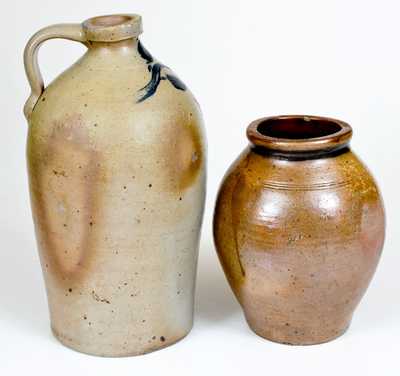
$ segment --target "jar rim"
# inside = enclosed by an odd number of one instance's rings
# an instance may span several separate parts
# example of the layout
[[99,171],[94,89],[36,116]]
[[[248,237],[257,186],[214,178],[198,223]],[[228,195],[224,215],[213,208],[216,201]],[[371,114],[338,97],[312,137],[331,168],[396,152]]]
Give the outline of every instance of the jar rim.
[[347,123],[337,119],[327,117],[308,115],[279,115],[281,116],[264,117],[254,121],[247,127],[247,136],[251,144],[255,146],[286,153],[322,151],[328,151],[337,150],[348,145],[352,136],[352,127]]

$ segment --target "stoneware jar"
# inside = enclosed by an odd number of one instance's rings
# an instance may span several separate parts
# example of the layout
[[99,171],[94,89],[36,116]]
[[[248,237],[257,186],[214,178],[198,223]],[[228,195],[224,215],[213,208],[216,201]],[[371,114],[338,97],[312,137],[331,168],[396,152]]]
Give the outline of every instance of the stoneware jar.
[[257,120],[248,126],[247,135],[250,143],[226,174],[219,192],[214,215],[214,237],[218,254],[228,280],[243,309],[249,325],[258,335],[273,341],[297,345],[317,344],[331,340],[339,336],[348,328],[354,311],[367,288],[376,268],[383,247],[385,224],[383,203],[376,184],[368,171],[348,146],[353,132],[349,124],[333,119],[310,116],[281,116]]
[[[26,46],[24,60],[27,75],[32,91],[24,109],[29,125],[27,153],[32,210],[49,303],[52,329],[55,336],[65,345],[82,352],[104,356],[126,356],[146,353],[173,344],[191,331],[193,317],[193,299],[199,239],[205,194],[205,139],[200,108],[183,82],[166,66],[155,60],[137,39],[142,30],[141,16],[126,14],[91,18],[81,24],[59,24],[42,29],[32,37]],[[87,47],[87,51],[79,60],[44,89],[37,61],[37,50],[43,42],[53,38],[62,38],[80,42]]]

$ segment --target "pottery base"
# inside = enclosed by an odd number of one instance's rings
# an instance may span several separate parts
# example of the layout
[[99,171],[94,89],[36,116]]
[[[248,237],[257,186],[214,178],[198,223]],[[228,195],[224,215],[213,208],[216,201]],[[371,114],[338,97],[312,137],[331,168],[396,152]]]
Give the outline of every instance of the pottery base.
[[305,329],[307,330],[292,327],[288,325],[276,327],[271,326],[267,327],[260,327],[246,318],[247,323],[254,333],[263,338],[273,342],[289,345],[302,346],[322,344],[323,343],[329,342],[341,336],[346,332],[350,325],[350,321],[337,326],[326,327],[320,330],[312,329]]
[[178,342],[183,339],[189,334],[190,330],[172,340],[163,342],[162,344],[155,345],[152,347],[148,347],[145,349],[139,350],[127,349],[123,352],[107,351],[103,351],[95,346],[90,347],[76,343],[74,341],[59,333],[52,327],[51,329],[54,336],[61,344],[70,349],[87,355],[102,357],[108,357],[112,358],[123,357],[129,357],[143,355],[168,347]]

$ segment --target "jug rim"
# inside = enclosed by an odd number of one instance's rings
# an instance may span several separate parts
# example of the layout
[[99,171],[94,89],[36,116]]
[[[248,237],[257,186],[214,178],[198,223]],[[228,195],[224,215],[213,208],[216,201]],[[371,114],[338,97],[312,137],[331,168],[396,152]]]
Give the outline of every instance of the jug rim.
[[137,37],[142,33],[142,19],[140,15],[136,14],[112,14],[110,15],[105,15],[93,17],[86,20],[82,24],[82,25],[86,38],[86,40],[94,42],[115,42]]

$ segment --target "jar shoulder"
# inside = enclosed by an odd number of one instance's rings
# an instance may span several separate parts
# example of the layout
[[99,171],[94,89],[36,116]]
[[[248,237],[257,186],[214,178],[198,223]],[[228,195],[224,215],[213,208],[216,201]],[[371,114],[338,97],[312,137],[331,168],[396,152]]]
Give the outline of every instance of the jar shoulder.
[[232,165],[225,176],[221,185],[217,202],[216,215],[222,211],[236,212],[243,220],[256,221],[272,220],[277,221],[295,217],[297,212],[306,212],[315,213],[317,219],[323,214],[332,215],[338,215],[339,211],[348,215],[358,208],[361,216],[363,210],[370,211],[371,215],[377,215],[384,223],[384,215],[383,202],[377,184],[369,171],[356,155],[350,150],[334,157],[300,161],[294,161],[263,156],[256,153],[248,147]]

